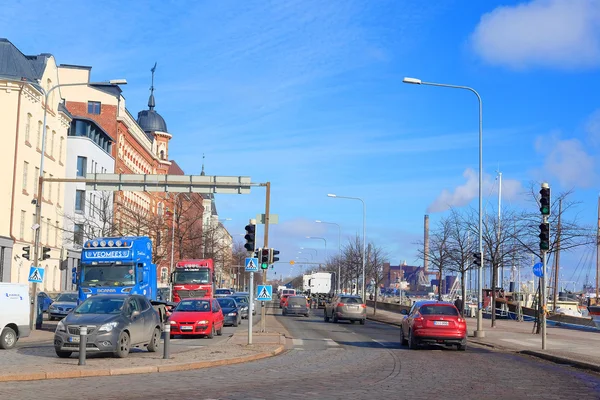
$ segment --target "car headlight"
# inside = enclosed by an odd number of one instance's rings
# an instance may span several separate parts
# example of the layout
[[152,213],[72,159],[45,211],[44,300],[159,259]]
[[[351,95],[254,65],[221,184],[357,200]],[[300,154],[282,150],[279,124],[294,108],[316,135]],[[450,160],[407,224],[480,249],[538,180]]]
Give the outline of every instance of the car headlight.
[[235,316],[238,314],[235,312],[231,312],[233,313],[229,313],[226,315],[231,316]]
[[170,321],[171,326],[172,325],[176,325],[178,323],[175,321]]
[[49,307],[50,310],[54,310],[55,308],[55,306],[51,304]]
[[197,321],[197,324],[200,325],[208,325],[209,323],[209,321],[205,320],[204,320]]
[[247,312],[248,308],[249,307],[245,306],[241,308],[243,309],[241,310],[246,310]]
[[99,328],[98,332],[109,332],[113,330],[118,324],[118,322],[114,321],[116,322],[111,322],[104,324]]
[[59,321],[56,328],[56,332],[66,332],[66,327],[62,319],[61,321]]

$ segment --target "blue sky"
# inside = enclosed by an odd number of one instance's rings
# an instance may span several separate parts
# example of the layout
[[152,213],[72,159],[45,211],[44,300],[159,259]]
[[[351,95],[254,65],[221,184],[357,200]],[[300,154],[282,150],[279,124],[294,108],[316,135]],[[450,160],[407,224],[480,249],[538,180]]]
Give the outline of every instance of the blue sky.
[[[294,259],[301,247],[318,248],[317,259],[323,260],[323,242],[305,236],[326,237],[329,251],[337,250],[337,227],[313,223],[317,219],[341,224],[343,241],[362,231],[361,202],[327,198],[326,193],[363,198],[367,206],[367,238],[387,250],[392,263],[418,264],[415,242],[422,237],[423,214],[430,213],[433,225],[450,205],[460,207],[477,206],[477,100],[467,91],[401,84],[405,75],[428,81],[471,86],[483,96],[485,193],[487,210],[495,212],[498,167],[503,173],[503,205],[514,208],[532,207],[522,195],[531,182],[549,181],[554,192],[573,189],[580,220],[594,226],[598,191],[598,157],[600,141],[600,108],[597,95],[600,88],[600,3],[590,0],[487,1],[483,2],[450,1],[438,2],[385,0],[377,1],[232,1],[66,2],[19,1],[3,6],[0,35],[9,38],[24,54],[53,53],[59,63],[91,65],[93,80],[126,78],[130,84],[123,88],[128,108],[134,114],[146,107],[152,65],[158,62],[155,85],[156,109],[163,115],[173,136],[169,154],[189,173],[200,173],[202,153],[206,154],[206,174],[251,176],[254,182],[272,182],[271,212],[279,215],[279,224],[271,227],[270,245],[281,250],[281,260]],[[217,210],[236,239],[248,220],[264,210],[264,190],[256,187],[250,195],[218,195]],[[581,273],[585,250],[563,256],[566,281]],[[289,264],[278,264],[275,270],[288,274]]]

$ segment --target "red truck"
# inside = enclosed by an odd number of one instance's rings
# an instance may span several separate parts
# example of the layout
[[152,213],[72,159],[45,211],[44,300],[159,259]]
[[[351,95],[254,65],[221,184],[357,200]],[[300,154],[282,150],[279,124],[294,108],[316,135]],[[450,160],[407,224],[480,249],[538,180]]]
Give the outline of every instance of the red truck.
[[172,301],[177,303],[183,299],[192,298],[213,297],[214,293],[214,282],[215,280],[213,259],[193,259],[191,260],[182,260],[177,263],[174,270],[171,274],[170,280],[171,284]]

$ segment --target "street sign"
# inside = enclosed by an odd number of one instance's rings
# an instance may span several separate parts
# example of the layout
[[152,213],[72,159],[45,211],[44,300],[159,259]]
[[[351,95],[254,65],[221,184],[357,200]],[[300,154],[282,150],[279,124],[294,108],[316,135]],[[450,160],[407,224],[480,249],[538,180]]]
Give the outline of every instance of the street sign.
[[258,295],[257,296],[257,300],[262,301],[271,301],[272,299],[272,286],[270,285],[258,285],[257,287],[257,291]]
[[42,283],[44,278],[44,268],[42,267],[38,267],[32,266],[30,267],[29,278],[29,282],[38,283]]
[[534,275],[541,278],[542,276],[543,278],[543,263],[539,262],[541,263],[536,263],[533,267],[533,271]]
[[258,258],[246,258],[245,261],[245,271],[248,272],[257,272],[258,270]]

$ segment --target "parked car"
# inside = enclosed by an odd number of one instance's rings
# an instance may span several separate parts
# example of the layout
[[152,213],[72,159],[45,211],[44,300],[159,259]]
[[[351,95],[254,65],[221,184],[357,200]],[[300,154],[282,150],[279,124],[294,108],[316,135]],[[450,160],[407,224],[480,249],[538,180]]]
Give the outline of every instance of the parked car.
[[402,344],[407,345],[411,349],[416,349],[418,345],[427,343],[431,344],[456,345],[457,349],[462,351],[466,350],[467,344],[467,331],[466,322],[460,315],[459,311],[452,303],[428,300],[424,300],[415,302],[409,311],[403,310],[401,311],[405,316],[401,323],[401,332],[400,336]]
[[77,306],[78,298],[78,294],[74,292],[64,292],[59,294],[54,302],[49,306],[48,311],[50,320],[60,319],[65,317],[68,314]]
[[171,337],[178,335],[202,335],[208,338],[213,338],[215,334],[219,336],[222,335],[222,331],[224,324],[224,318],[223,313],[218,301],[213,298],[199,298],[181,300],[168,319],[171,327],[170,333]]
[[[252,315],[256,315],[256,299],[254,299],[251,303]],[[249,298],[247,299],[250,299],[250,295],[249,292],[235,292],[235,296],[245,296]]]
[[283,308],[286,303],[288,297],[293,296],[290,294],[282,294],[282,296],[280,298],[279,304],[279,308]]
[[64,358],[70,357],[72,353],[79,351],[80,331],[80,326],[84,325],[88,327],[87,346],[87,352],[113,353],[116,357],[124,358],[129,354],[131,347],[146,347],[148,351],[155,352],[159,350],[161,338],[161,324],[159,315],[146,298],[139,295],[103,294],[89,297],[57,324],[54,339],[55,352],[59,357]]
[[284,315],[304,315],[305,317],[309,317],[310,311],[310,306],[308,301],[305,296],[289,296],[283,308],[282,313]]
[[249,297],[245,295],[240,295],[237,293],[229,297],[233,298],[240,307],[241,317],[243,319],[247,319],[248,317],[249,305]]
[[219,288],[215,290],[215,295],[231,295],[235,292],[231,289],[227,288]]
[[53,299],[45,292],[38,292],[37,303],[38,301],[38,307],[41,311],[42,313],[47,312],[48,312],[49,308],[49,306],[53,303]]
[[221,298],[217,298],[218,303],[222,309],[222,311],[224,318],[224,325],[230,325],[237,327],[241,322],[241,311],[240,307],[233,298],[229,297],[225,297]]
[[364,326],[366,319],[366,304],[364,304],[361,297],[356,295],[351,295],[339,294],[332,298],[330,302],[326,303],[324,311],[324,319],[327,323],[330,319],[335,323],[341,320],[347,320],[353,323],[358,320]]

